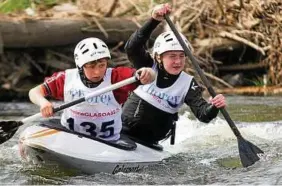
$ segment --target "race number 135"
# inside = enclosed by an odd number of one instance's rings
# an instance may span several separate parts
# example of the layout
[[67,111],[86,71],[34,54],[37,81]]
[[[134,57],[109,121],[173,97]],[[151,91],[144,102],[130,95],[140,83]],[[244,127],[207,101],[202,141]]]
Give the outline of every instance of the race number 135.
[[[99,135],[98,137],[103,138],[108,138],[114,135],[114,130],[113,123],[114,125],[114,120],[110,120],[112,121],[104,122],[102,123],[101,128],[99,132],[99,133],[103,133],[103,135]],[[89,122],[83,122],[79,125],[84,128],[86,132],[90,134],[91,136],[96,137],[97,137],[97,133],[96,131],[97,125],[95,123]],[[74,131],[74,119],[72,118],[67,119],[67,121],[69,125],[69,129],[73,131]]]

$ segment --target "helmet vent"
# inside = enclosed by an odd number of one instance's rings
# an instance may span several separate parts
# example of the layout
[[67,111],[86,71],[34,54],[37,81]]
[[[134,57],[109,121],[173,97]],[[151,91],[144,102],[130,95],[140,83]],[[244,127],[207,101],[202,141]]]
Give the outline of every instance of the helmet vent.
[[166,42],[173,41],[173,39],[171,38],[169,39],[167,39]]
[[164,36],[164,38],[168,37],[170,34],[169,32],[168,34]]
[[100,60],[98,59],[109,58],[110,60],[111,56],[110,51],[106,43],[105,43],[101,40],[98,38],[93,37],[89,37],[84,39],[77,44],[74,51],[74,59],[76,66],[78,66],[80,68],[85,64],[90,62]]
[[94,48],[97,49],[97,47],[96,43],[93,43]]
[[80,50],[84,48],[83,47],[86,45],[84,43],[80,48]]
[[88,52],[90,50],[88,49],[85,50],[81,53],[84,54]]

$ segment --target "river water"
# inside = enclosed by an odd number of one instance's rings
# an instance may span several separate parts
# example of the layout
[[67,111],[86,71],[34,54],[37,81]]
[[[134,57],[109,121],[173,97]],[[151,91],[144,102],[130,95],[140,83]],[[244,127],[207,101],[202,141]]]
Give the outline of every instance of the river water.
[[[259,162],[247,168],[243,168],[240,163],[237,140],[230,128],[221,115],[208,124],[201,123],[194,118],[189,109],[184,107],[181,112],[180,120],[177,122],[176,137],[176,145],[171,146],[168,141],[162,142],[165,149],[171,153],[171,157],[167,158],[161,163],[153,167],[150,167],[139,173],[119,173],[114,175],[103,173],[92,175],[77,174],[71,170],[67,170],[61,167],[36,167],[22,162],[18,153],[18,138],[20,133],[27,125],[22,126],[13,138],[0,146],[0,183],[4,185],[10,184],[19,185],[35,185],[40,184],[65,185],[126,184],[155,184],[159,185],[166,184],[225,184],[282,184],[282,103],[282,97],[257,97],[229,96],[227,99],[228,105],[227,110],[242,134],[244,138],[261,148],[265,153]],[[16,103],[0,103],[0,120],[7,119],[18,120],[38,112],[38,108],[30,103]]]

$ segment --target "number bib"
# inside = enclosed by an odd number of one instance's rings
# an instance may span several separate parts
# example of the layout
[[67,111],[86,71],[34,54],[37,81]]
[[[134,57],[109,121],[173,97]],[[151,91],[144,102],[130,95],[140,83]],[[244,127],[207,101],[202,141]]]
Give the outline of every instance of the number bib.
[[[80,104],[76,105],[64,110],[61,120],[62,125],[71,130],[88,135],[95,137],[102,138],[105,140],[115,140],[119,139],[122,126],[121,117],[121,112],[122,110],[120,104],[116,100],[112,91],[88,99],[84,102]],[[80,98],[85,96],[89,93],[111,85],[111,69],[107,69],[104,80],[98,87],[94,88],[89,88],[85,86],[81,81],[77,69],[66,70],[65,78],[64,93],[64,101],[69,102]]]
[[157,85],[157,77],[152,83],[144,85],[139,85],[134,91],[135,95],[136,94],[144,100],[154,106],[166,112],[173,114],[178,112],[181,107],[184,103],[185,97],[186,96],[192,81],[193,77],[189,75],[182,71],[178,78],[174,83],[174,84],[166,88],[159,88]]

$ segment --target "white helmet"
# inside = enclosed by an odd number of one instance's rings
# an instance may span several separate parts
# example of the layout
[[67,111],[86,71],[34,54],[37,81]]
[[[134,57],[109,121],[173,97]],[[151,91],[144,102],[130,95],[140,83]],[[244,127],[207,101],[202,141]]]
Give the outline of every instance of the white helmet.
[[[184,51],[184,50],[178,41],[176,37],[172,31],[166,31],[158,36],[155,41],[153,48],[153,56],[155,57],[156,54],[160,55],[161,54],[168,51]],[[191,52],[193,51],[191,44],[188,41],[183,34],[180,33],[180,34],[186,45]]]
[[102,58],[111,58],[110,52],[106,44],[101,40],[97,38],[91,37],[93,38],[88,38],[84,39],[77,44],[74,51],[74,57],[76,65],[80,68],[86,63],[101,59]]

